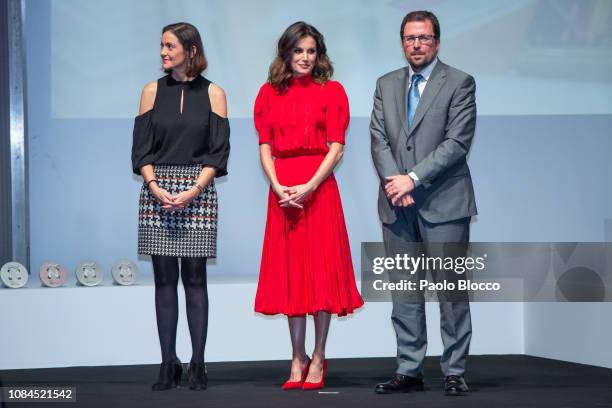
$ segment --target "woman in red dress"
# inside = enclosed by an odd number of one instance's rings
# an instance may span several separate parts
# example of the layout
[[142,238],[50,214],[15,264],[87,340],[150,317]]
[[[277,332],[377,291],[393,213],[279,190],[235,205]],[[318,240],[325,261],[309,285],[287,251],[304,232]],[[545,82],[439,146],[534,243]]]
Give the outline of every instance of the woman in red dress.
[[[342,157],[349,117],[348,99],[341,84],[331,80],[333,69],[327,54],[323,36],[314,27],[303,22],[296,22],[287,29],[278,41],[278,53],[270,68],[268,80],[261,88],[255,103],[254,118],[259,137],[261,163],[270,183],[267,218],[259,280],[254,311],[268,315],[283,314],[288,316],[293,355],[290,378],[283,384],[283,389],[322,389],[325,370],[325,345],[332,314],[347,315],[364,304],[356,287],[349,244],[340,197],[333,170]],[[314,315],[315,347],[311,360],[305,352],[306,314]]]

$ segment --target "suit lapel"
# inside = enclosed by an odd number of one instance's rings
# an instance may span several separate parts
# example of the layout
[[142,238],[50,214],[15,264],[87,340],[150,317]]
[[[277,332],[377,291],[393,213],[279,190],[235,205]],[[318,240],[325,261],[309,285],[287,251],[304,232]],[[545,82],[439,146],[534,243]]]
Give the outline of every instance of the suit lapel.
[[[438,60],[428,80],[428,82],[420,99],[415,113],[412,126],[407,133],[409,137],[423,118],[429,108],[442,87],[446,79],[446,73],[445,64]],[[406,106],[406,100],[403,105]],[[408,114],[405,112],[404,117]]]
[[397,77],[398,83],[396,95],[396,106],[398,109],[398,114],[401,119],[402,128],[405,134],[408,135],[407,112],[407,100],[409,84],[409,70],[407,66]]

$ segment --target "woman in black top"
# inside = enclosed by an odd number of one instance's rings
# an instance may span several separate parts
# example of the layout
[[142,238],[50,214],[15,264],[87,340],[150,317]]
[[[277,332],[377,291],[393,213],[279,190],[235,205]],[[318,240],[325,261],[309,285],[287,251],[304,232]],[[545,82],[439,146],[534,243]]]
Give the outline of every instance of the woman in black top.
[[157,322],[162,358],[158,382],[153,385],[153,391],[174,388],[180,381],[182,366],[176,354],[176,334],[178,315],[178,301],[177,290],[180,257],[180,272],[186,296],[187,316],[193,352],[188,371],[190,389],[205,389],[207,385],[204,355],[208,318],[208,298],[206,284],[206,258],[216,256],[217,197],[213,179],[227,174],[227,163],[229,152],[229,128],[224,90],[200,75],[207,65],[199,33],[192,24],[178,23],[163,27],[161,47],[162,68],[168,75],[146,85],[143,90],[140,105],[140,114],[135,121],[132,152],[133,171],[144,178],[139,207],[138,253],[151,255],[155,280],[155,299]]

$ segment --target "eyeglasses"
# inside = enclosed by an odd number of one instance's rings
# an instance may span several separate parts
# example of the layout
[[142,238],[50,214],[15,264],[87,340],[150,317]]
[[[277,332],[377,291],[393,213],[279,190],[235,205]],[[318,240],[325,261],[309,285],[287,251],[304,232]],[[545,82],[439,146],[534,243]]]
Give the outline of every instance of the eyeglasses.
[[409,45],[413,45],[417,39],[418,39],[421,44],[426,45],[430,45],[432,44],[435,37],[432,35],[422,35],[418,36],[402,36],[402,40],[405,44]]

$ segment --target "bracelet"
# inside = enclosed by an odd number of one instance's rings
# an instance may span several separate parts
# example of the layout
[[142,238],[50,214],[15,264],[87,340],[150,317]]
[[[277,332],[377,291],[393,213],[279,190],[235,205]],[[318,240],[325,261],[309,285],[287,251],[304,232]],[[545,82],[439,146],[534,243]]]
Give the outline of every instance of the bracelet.
[[154,182],[156,182],[157,184],[158,180],[156,179],[152,179],[147,182],[146,183],[147,188],[149,188],[151,183]]
[[196,182],[195,184],[194,182],[194,187],[195,187],[199,190],[200,194],[204,192],[204,188],[201,186]]

